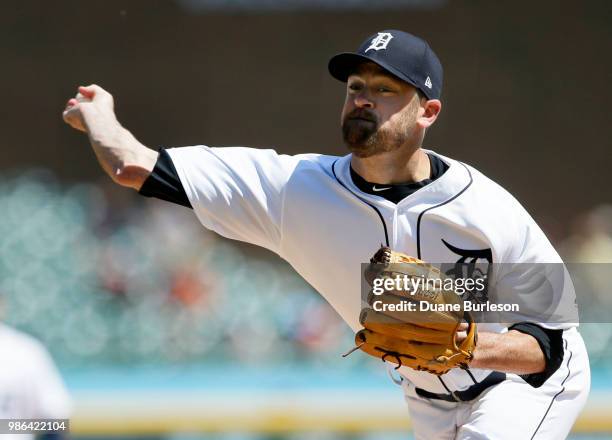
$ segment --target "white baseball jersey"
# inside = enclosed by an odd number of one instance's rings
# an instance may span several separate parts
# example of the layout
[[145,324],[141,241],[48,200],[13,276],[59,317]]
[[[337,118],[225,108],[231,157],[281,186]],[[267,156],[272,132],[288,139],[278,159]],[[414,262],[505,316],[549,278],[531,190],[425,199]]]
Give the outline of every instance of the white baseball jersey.
[[[33,338],[12,328],[0,323],[0,419],[60,419],[69,418],[71,410],[71,400],[60,376],[49,354],[43,345]],[[13,438],[23,440],[35,438],[28,434],[3,434],[0,438],[5,439]]]
[[[354,331],[360,329],[359,316],[361,308],[360,265],[367,262],[382,243],[396,250],[434,263],[454,263],[469,253],[496,263],[553,263],[562,261],[544,234],[520,204],[505,190],[472,167],[430,151],[450,167],[437,179],[395,204],[381,197],[362,192],[352,182],[350,171],[351,156],[337,157],[312,154],[291,156],[278,154],[274,151],[240,147],[222,148],[195,146],[167,150],[198,219],[206,227],[226,237],[265,247],[284,259],[325,298]],[[400,372],[414,386],[436,393],[468,389],[492,372],[473,368],[469,371],[454,369],[441,377],[403,367]],[[494,281],[499,291],[512,293],[513,283],[520,281],[514,273],[499,273]],[[498,324],[478,324],[482,331],[506,332],[506,326]],[[548,324],[552,328],[570,328],[573,324]],[[532,315],[526,321],[539,322],[538,317]]]

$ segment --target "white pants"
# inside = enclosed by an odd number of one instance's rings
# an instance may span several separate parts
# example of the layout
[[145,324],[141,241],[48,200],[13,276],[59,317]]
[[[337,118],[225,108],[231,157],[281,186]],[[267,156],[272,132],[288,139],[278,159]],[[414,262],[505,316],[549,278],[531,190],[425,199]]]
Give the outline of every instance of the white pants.
[[575,421],[586,402],[590,389],[590,372],[587,352],[582,338],[576,329],[564,331],[564,359],[558,370],[539,388],[534,388],[515,375],[509,374],[506,380],[488,389],[473,401],[456,403],[424,398],[417,395],[412,384],[405,379],[402,383],[414,430],[415,440],[459,440],[490,439],[499,440],[510,439],[514,440],[533,439],[559,440],[567,437]]

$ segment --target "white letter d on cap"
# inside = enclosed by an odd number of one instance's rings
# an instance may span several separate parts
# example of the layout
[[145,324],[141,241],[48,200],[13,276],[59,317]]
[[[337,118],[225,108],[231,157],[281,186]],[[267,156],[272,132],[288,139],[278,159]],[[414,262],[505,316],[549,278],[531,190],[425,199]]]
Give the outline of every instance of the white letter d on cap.
[[380,32],[379,31],[378,35],[371,40],[370,45],[365,51],[366,52],[373,49],[377,51],[379,50],[386,49],[390,41],[393,37],[392,33]]

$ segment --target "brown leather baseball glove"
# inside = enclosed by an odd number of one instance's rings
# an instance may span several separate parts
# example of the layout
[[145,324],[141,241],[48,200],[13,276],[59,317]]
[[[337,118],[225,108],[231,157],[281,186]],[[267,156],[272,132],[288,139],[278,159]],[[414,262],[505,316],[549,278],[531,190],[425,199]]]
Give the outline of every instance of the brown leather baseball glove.
[[[365,272],[366,280],[372,288],[367,299],[368,307],[363,308],[360,315],[360,321],[364,328],[355,335],[356,347],[351,352],[358,348],[371,355],[396,364],[398,368],[404,365],[417,370],[423,370],[439,376],[456,367],[466,368],[472,359],[477,340],[476,326],[471,315],[464,310],[462,298],[449,287],[453,285],[437,268],[420,260],[382,246],[373,257]],[[466,327],[466,337],[461,343],[457,343],[456,332]]]

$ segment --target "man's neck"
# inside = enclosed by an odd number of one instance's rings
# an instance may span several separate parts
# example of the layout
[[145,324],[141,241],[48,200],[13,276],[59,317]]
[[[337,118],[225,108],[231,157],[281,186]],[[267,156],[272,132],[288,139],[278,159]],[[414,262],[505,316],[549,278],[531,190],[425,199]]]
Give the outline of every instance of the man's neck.
[[418,182],[430,177],[431,171],[430,161],[427,155],[420,147],[415,150],[407,151],[401,149],[390,152],[386,152],[365,158],[361,158],[353,155],[351,159],[351,165],[354,171],[367,181],[372,183],[383,184],[392,184]]

